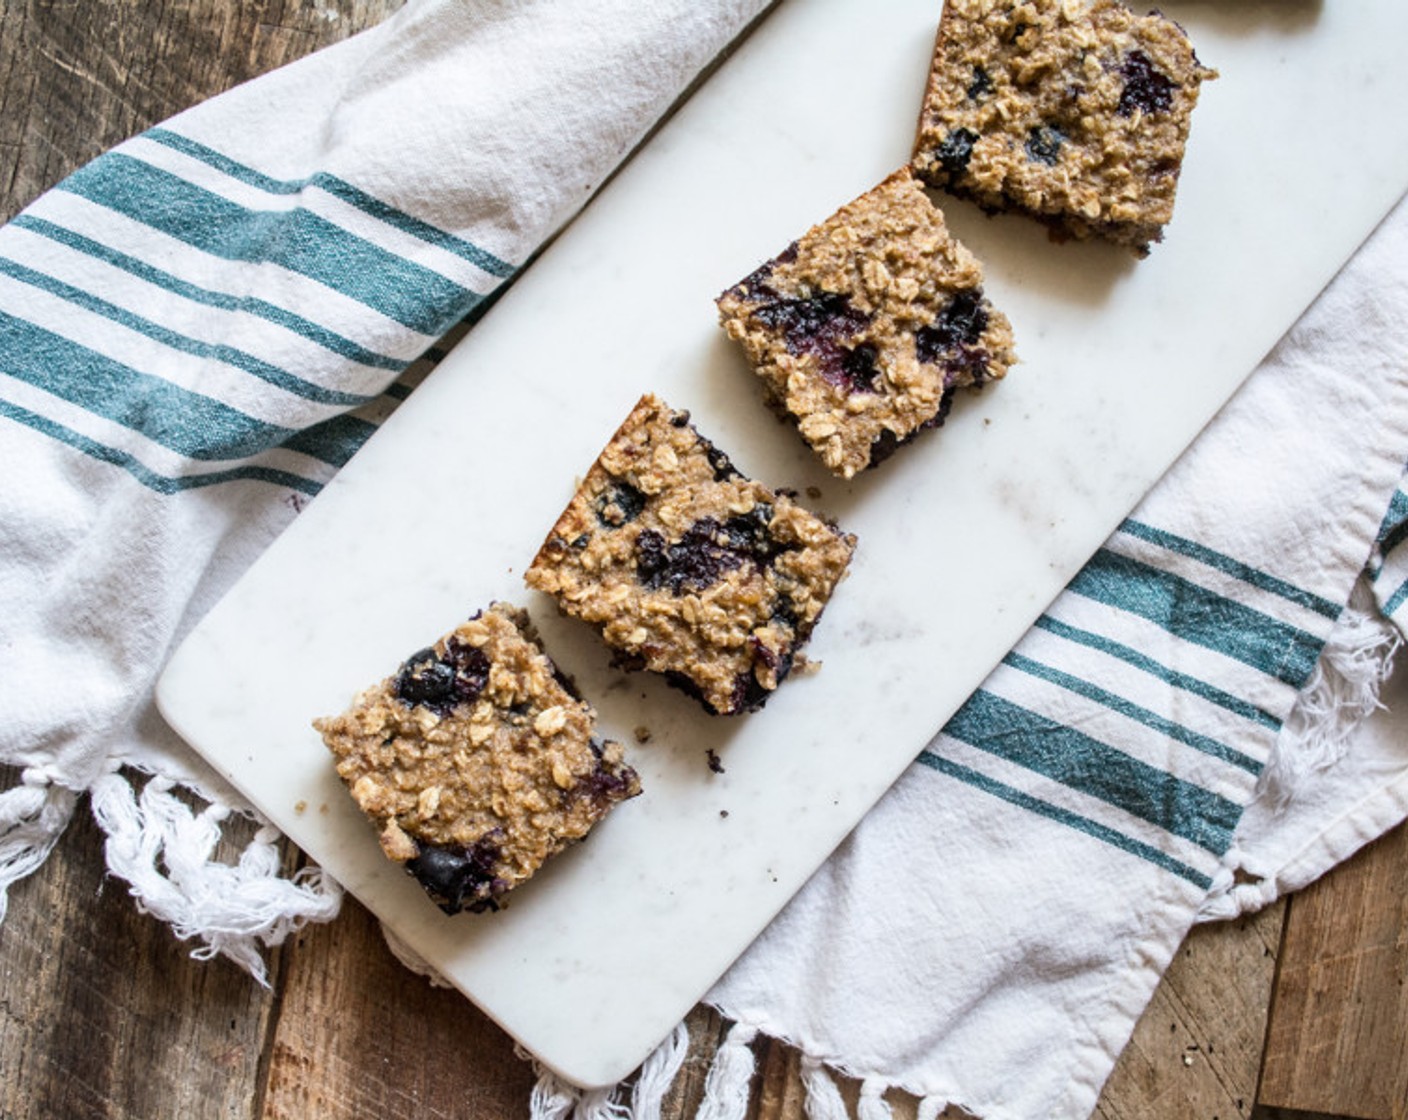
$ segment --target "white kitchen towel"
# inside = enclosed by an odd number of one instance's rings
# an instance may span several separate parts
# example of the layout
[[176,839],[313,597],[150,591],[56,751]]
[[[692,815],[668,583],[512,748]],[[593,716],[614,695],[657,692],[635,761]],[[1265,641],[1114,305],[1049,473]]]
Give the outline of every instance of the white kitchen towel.
[[[159,721],[150,689],[171,647],[423,375],[445,330],[468,316],[572,213],[688,82],[764,4],[422,0],[374,30],[198,107],[100,157],[0,229],[0,436],[9,473],[0,495],[0,582],[7,606],[0,661],[6,704],[0,761],[23,769],[18,786],[0,794],[0,890],[41,862],[85,791],[108,838],[107,861],[145,906],[186,936],[260,974],[259,946],[335,911],[338,889],[314,871],[282,880],[268,829],[228,868],[209,859],[225,815],[241,806]],[[1408,453],[1408,333],[1404,326],[1408,216],[1400,209],[1191,450],[710,998],[738,1023],[712,1074],[708,1116],[736,1115],[756,1029],[802,1045],[815,1116],[836,1115],[827,1066],[863,1077],[862,1114],[883,1116],[882,1089],[900,1085],[926,1097],[926,1113],[952,1099],[989,1120],[1085,1115],[1178,940],[1207,900],[1228,895],[1240,864],[1322,870],[1350,845],[1401,818],[1389,794],[1408,762],[1331,736],[1285,733],[1344,677],[1303,691],[1328,640],[1327,664],[1375,675],[1393,643],[1366,639],[1374,615],[1343,608],[1364,567],[1391,611],[1397,558],[1390,501]],[[613,1094],[578,1094],[545,1078],[536,1102],[544,1115],[612,1113]],[[678,1033],[650,1062],[637,1112],[646,1116],[681,1052]],[[1264,810],[1261,830],[1243,838],[1247,803]],[[210,807],[191,812],[175,786],[199,793]]]

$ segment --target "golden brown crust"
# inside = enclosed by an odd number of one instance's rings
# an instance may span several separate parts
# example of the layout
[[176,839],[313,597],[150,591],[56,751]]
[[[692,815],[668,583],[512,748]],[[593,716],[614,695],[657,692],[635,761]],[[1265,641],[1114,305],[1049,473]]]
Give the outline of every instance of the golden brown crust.
[[363,691],[344,714],[315,721],[354,800],[377,827],[386,857],[407,866],[446,911],[492,907],[500,896],[529,878],[546,859],[585,834],[616,803],[640,792],[638,777],[625,762],[621,744],[593,741],[594,711],[571,693],[539,644],[525,613],[497,602],[407,661],[397,674]]
[[722,294],[717,301],[723,330],[742,346],[773,407],[792,422],[829,469],[844,478],[853,477],[926,428],[941,424],[955,389],[1002,378],[1015,361],[1010,323],[982,294],[982,268],[970,252],[948,233],[943,217],[906,166],[805,234],[788,250]]
[[1217,76],[1198,60],[1181,26],[1157,13],[1140,17],[1115,0],[946,0],[916,139],[913,166],[924,181],[998,210],[1018,209],[1046,222],[1065,236],[1108,239],[1144,254],[1171,218],[1191,117],[1202,82]]
[[740,475],[721,452],[696,432],[683,414],[649,393],[639,401],[588,472],[524,576],[529,587],[553,595],[563,611],[596,626],[626,666],[661,672],[717,713],[734,714],[759,707],[786,676],[798,648],[806,641],[849,561],[855,541],[782,495]]

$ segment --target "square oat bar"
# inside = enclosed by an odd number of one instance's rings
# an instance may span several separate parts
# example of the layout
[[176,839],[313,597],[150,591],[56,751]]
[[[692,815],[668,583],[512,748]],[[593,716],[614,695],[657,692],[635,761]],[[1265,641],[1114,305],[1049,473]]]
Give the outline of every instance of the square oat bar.
[[344,714],[314,721],[354,799],[377,827],[383,852],[413,875],[445,913],[497,909],[499,898],[532,876],[546,859],[585,835],[615,804],[641,792],[637,774],[625,763],[622,745],[593,737],[595,711],[577,695],[541,648],[525,612],[497,602],[403,663],[396,674],[362,692]]
[[879,463],[923,431],[943,424],[956,389],[1003,377],[1014,360],[1010,323],[983,294],[981,265],[949,232],[941,214],[906,167],[802,236],[784,252],[723,293],[717,300],[722,327],[742,346],[772,406],[793,424],[830,470],[845,479]]
[[564,612],[596,626],[623,666],[657,671],[716,714],[735,714],[760,708],[789,673],[851,558],[856,539],[808,512],[791,499],[739,474],[726,455],[692,428],[689,415],[648,394],[640,400],[588,472],[524,576],[528,586],[553,595]]
[[917,134],[913,166],[924,181],[995,211],[1020,210],[1048,224],[1058,236],[1107,239],[1145,256],[1171,218],[1190,125],[1202,82],[1217,77],[1198,60],[1181,26],[1156,12],[1139,17],[1116,0],[946,0]]

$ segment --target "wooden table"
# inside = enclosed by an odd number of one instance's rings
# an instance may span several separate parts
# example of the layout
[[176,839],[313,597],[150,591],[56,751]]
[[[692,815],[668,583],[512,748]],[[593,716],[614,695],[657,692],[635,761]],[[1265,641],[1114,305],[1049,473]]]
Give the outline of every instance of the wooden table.
[[[457,994],[431,988],[393,961],[372,918],[350,899],[337,922],[307,930],[270,956],[271,986],[264,990],[226,961],[194,962],[168,928],[136,912],[122,882],[105,876],[100,833],[83,809],[44,869],[12,890],[9,917],[0,930],[0,1120],[111,1118],[258,1120],[355,1117],[486,1120],[525,1115],[532,1071],[514,1055],[512,1042]],[[1249,919],[1196,929],[1184,943],[1106,1089],[1097,1115],[1104,1120],[1354,1117],[1363,1120],[1408,1120],[1408,832],[1401,827],[1306,891]],[[370,25],[400,5],[390,0],[0,0],[0,218],[7,218],[46,188],[112,144],[213,93]],[[783,1044],[760,1040],[750,1120],[799,1120],[803,1116],[797,1053]],[[691,1055],[666,1104],[665,1120],[694,1116],[708,1063],[726,1025],[706,1007],[691,1013]],[[896,1120],[914,1116],[914,1102],[894,1094]],[[16,775],[0,770],[0,789]],[[856,1085],[843,1087],[855,1107]]]

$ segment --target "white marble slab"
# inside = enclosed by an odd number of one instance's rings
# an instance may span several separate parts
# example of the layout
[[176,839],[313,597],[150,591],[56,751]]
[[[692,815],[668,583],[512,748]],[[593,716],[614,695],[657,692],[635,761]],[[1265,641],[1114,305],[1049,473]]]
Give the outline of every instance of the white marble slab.
[[[1204,88],[1172,228],[1146,262],[1100,245],[1052,245],[1035,225],[950,203],[950,224],[987,263],[990,295],[1012,318],[1023,363],[997,388],[956,408],[947,425],[852,484],[838,484],[761,405],[756,383],[714,324],[713,295],[907,160],[939,0],[787,0],[530,271],[195,631],[174,659],[158,692],[167,719],[285,832],[547,1065],[581,1085],[607,1085],[629,1072],[695,1002],[837,844],[1224,401],[1408,184],[1408,69],[1397,55],[1408,38],[1408,6],[1397,0],[1166,3],[1222,78]],[[520,575],[581,474],[645,388],[685,408],[748,474],[822,496],[812,502],[861,537],[856,561],[811,645],[824,670],[789,682],[760,715],[713,720],[657,681],[613,672],[597,639],[522,587]],[[309,724],[494,597],[527,604],[557,657],[599,707],[606,731],[626,741],[647,790],[493,915],[445,917],[379,851]],[[711,747],[727,772],[709,771]]]

